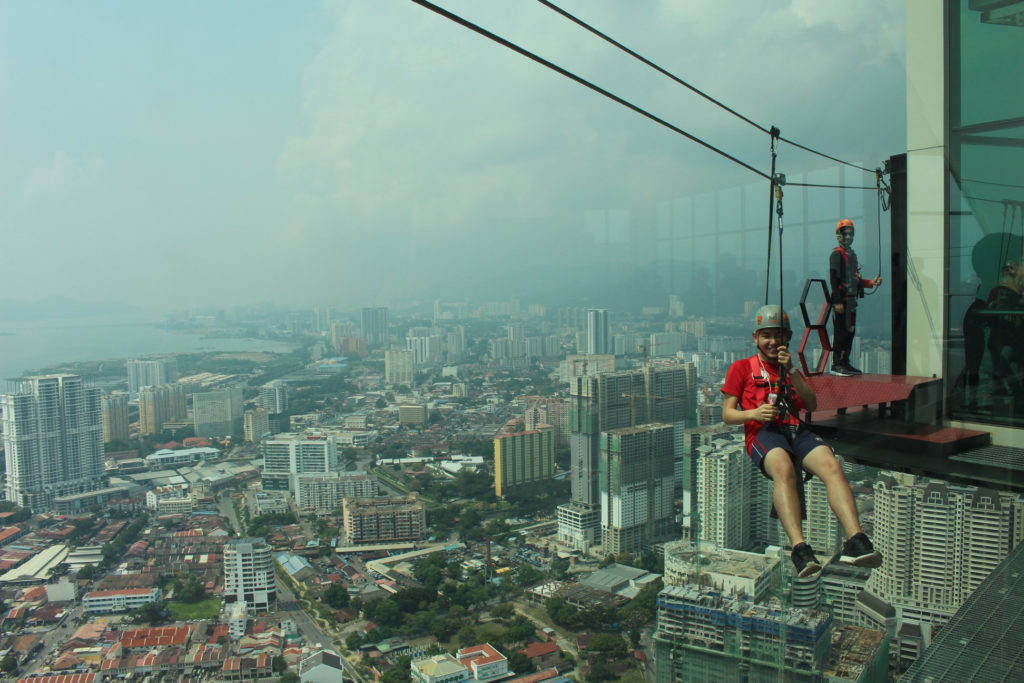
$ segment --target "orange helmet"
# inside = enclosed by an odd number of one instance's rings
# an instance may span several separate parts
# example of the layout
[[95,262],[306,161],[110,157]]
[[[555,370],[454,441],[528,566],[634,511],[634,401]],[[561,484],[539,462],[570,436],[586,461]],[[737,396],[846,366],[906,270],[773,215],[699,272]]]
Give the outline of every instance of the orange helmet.
[[845,227],[854,228],[853,222],[849,219],[843,219],[839,220],[835,230],[837,234],[841,229]]

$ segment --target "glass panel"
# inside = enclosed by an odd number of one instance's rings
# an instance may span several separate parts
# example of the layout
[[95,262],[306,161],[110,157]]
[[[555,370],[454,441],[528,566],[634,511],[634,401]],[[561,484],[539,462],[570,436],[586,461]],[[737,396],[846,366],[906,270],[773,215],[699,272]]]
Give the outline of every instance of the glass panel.
[[951,20],[950,147],[948,309],[947,383],[947,402],[951,416],[966,420],[1019,425],[1024,414],[1024,273],[1020,267],[1024,245],[1024,95],[1021,88],[1006,85],[1020,82],[1024,72],[1024,27],[992,23],[990,15],[970,10],[967,2],[953,3]]

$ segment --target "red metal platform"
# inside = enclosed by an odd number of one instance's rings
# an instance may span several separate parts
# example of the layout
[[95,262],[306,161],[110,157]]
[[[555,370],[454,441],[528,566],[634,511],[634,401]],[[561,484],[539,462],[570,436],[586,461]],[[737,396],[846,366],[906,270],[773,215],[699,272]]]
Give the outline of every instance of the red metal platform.
[[807,382],[815,391],[817,398],[817,409],[813,412],[832,411],[847,408],[874,406],[907,400],[918,386],[941,381],[934,378],[899,376],[875,374],[864,374],[847,377],[822,374],[806,377]]
[[806,379],[817,395],[817,409],[806,416],[823,435],[853,444],[870,443],[906,452],[946,457],[969,449],[987,445],[991,441],[988,432],[942,426],[938,412],[941,401],[941,380],[934,378],[865,374],[848,377],[817,374]]

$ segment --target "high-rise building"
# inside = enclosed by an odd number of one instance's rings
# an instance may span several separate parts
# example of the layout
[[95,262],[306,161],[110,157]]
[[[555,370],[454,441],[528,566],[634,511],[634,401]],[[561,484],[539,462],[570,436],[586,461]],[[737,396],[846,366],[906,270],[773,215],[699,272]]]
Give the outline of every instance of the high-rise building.
[[101,403],[103,434],[103,443],[109,443],[117,441],[122,442],[127,441],[129,437],[129,427],[128,394],[123,392],[114,392],[103,397]]
[[259,390],[258,405],[263,408],[271,415],[285,413],[288,409],[288,388],[286,383],[280,380],[274,380],[261,386]]
[[[900,473],[880,474],[874,486],[874,543],[885,559],[882,566],[872,571],[865,590],[867,597],[858,607],[869,625],[894,627],[879,612],[895,614],[897,631],[907,622],[935,627],[945,624],[979,585],[1024,537],[1024,498],[1019,494],[971,486],[960,486]],[[879,604],[888,606],[887,610],[879,610]]]
[[260,407],[254,409],[245,411],[243,418],[243,436],[246,441],[252,443],[260,442],[263,437],[270,432],[269,414],[266,409]]
[[187,406],[184,388],[179,384],[172,384],[155,387],[145,386],[140,388],[138,395],[140,435],[150,435],[159,433],[163,428],[165,422],[187,419]]
[[494,438],[494,476],[495,496],[505,497],[514,492],[516,488],[522,485],[549,479],[554,475],[554,428],[549,425],[538,425],[533,430],[504,432]]
[[412,354],[414,365],[419,366],[443,362],[443,339],[438,330],[429,328],[415,328],[408,331],[406,338],[406,350]]
[[0,396],[6,464],[7,500],[35,511],[48,511],[56,497],[85,493],[101,489],[105,482],[101,394],[100,389],[86,386],[80,376],[65,374],[28,377],[22,381],[17,392]]
[[412,386],[414,375],[414,352],[409,350],[387,350],[385,353],[385,383],[392,386],[399,385],[403,385]]
[[586,353],[604,355],[613,353],[608,311],[604,309],[588,309],[586,315],[587,329],[586,327],[587,337]]
[[224,600],[228,603],[240,602],[245,604],[248,611],[268,611],[276,605],[276,581],[272,549],[263,538],[239,538],[228,540],[223,552],[224,580]]
[[402,498],[347,498],[343,499],[342,532],[345,544],[355,544],[397,542],[406,542],[422,540],[427,532],[425,504],[414,495]]
[[567,447],[569,438],[570,402],[563,398],[555,398],[531,396],[527,398],[527,407],[524,414],[525,430],[536,429],[538,425],[544,424],[551,425],[554,430],[555,448]]
[[[714,439],[711,444],[697,447],[696,468],[696,500],[693,523],[697,540],[710,543],[717,547],[738,550],[747,549],[751,539],[751,508],[749,478],[750,460],[745,451],[742,433]],[[762,510],[763,515],[767,515],[768,510]]]
[[295,476],[305,474],[321,474],[336,471],[338,462],[336,439],[333,435],[282,433],[265,439],[261,443],[264,465],[262,477],[264,490],[295,490]]
[[681,456],[683,445],[682,430],[695,422],[696,387],[692,364],[673,364],[647,365],[640,370],[594,375],[585,373],[570,379],[570,440],[572,479],[572,499],[564,511],[559,510],[559,541],[577,549],[584,550],[600,541],[595,535],[600,528],[601,491],[598,476],[601,432],[640,424],[667,423],[679,429],[678,441],[674,435],[673,458],[677,449]]
[[193,394],[193,417],[196,436],[210,437],[231,436],[241,436],[243,424],[242,418],[243,410],[242,387],[232,387],[218,390]]
[[453,327],[448,331],[446,339],[446,361],[449,363],[457,363],[465,356],[466,350],[466,335],[464,326],[459,325]]
[[296,506],[301,510],[311,510],[319,514],[326,514],[341,508],[345,497],[373,499],[379,491],[376,475],[358,474],[347,474],[340,472],[330,472],[321,474],[299,474],[294,477],[294,491]]
[[361,309],[361,328],[362,336],[366,341],[369,346],[379,346],[385,344],[388,339],[388,309],[385,307],[369,307]]
[[165,358],[144,360],[136,359],[129,359],[126,363],[126,368],[129,392],[134,396],[138,393],[139,389],[145,386],[160,386],[171,383],[178,379],[178,367],[176,358]]
[[601,532],[603,551],[612,554],[644,552],[654,543],[679,537],[679,530],[674,522],[674,428],[672,424],[654,423],[603,431],[601,435],[600,483],[601,493]]

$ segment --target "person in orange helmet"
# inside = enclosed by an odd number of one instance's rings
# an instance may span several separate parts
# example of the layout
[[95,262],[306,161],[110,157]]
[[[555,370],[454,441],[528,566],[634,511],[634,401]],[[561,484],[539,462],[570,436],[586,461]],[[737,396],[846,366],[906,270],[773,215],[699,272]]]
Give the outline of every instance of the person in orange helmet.
[[853,366],[849,358],[856,329],[856,311],[859,298],[863,297],[865,289],[879,287],[883,280],[879,274],[872,280],[862,278],[856,254],[852,247],[854,236],[854,223],[848,219],[841,219],[836,226],[836,234],[838,245],[830,254],[829,265],[831,288],[831,299],[834,311],[833,320],[834,335],[832,345],[833,356],[831,370],[832,374],[846,376],[861,374],[861,370]]

